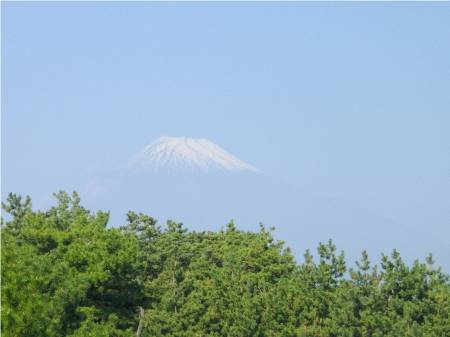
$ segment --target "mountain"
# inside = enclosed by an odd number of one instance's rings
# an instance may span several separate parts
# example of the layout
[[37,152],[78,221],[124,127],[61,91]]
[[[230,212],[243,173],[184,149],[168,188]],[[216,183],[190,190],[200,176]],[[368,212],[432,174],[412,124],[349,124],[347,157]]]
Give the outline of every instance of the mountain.
[[157,139],[148,145],[137,154],[130,162],[130,167],[149,169],[153,171],[176,170],[184,170],[201,171],[206,172],[210,170],[218,169],[230,171],[251,171],[258,172],[258,170],[251,165],[241,160],[207,139],[199,139],[183,137],[174,137],[162,136]]
[[[206,139],[160,137],[134,156],[127,168],[117,172],[103,172],[86,192],[81,195],[87,207],[95,209],[111,210],[111,226],[123,225],[128,210],[146,213],[163,222],[168,219],[182,222],[192,230],[218,230],[233,218],[239,228],[246,230],[258,230],[259,223],[276,226],[276,238],[284,240],[292,249],[296,257],[300,259],[305,249],[314,249],[319,241],[324,242],[330,238],[347,253],[350,260],[356,260],[363,248],[378,256],[382,252],[388,253],[395,247],[407,258],[420,256],[425,257],[431,250],[438,260],[448,264],[449,250],[441,234],[424,231],[409,235],[418,229],[398,223],[376,212],[337,199],[319,195],[305,188],[280,180],[260,171]],[[411,237],[422,239],[411,242]]]

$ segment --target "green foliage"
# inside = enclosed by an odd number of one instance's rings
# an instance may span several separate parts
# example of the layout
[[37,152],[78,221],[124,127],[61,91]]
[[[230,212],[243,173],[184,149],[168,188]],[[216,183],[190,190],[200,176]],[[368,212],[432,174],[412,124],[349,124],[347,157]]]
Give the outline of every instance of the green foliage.
[[[110,326],[125,331],[135,327],[135,308],[142,298],[142,286],[138,282],[140,266],[136,257],[139,250],[138,241],[134,235],[124,233],[118,229],[107,229],[108,214],[104,213],[91,214],[79,205],[79,197],[75,194],[71,197],[64,193],[57,193],[58,205],[45,212],[33,212],[29,209],[21,209],[20,206],[5,205],[5,210],[14,209],[13,219],[2,228],[2,335],[7,336],[57,336],[76,335],[88,326]],[[13,196],[14,201],[19,199]]]
[[416,261],[412,266],[406,265],[395,250],[391,256],[383,256],[380,265],[372,265],[365,251],[354,268],[347,269],[343,253],[339,253],[331,241],[319,245],[316,258],[307,250],[303,264],[296,264],[289,250],[262,225],[257,233],[240,231],[232,222],[219,232],[191,232],[178,223],[169,221],[162,227],[158,226],[156,220],[144,214],[128,212],[126,225],[122,227],[107,227],[108,213],[92,213],[81,207],[78,194],[56,193],[57,205],[44,212],[33,212],[30,199],[10,194],[2,208],[10,215],[10,220],[2,223],[2,335],[15,337],[64,336],[76,337],[87,336],[222,336],[239,337],[252,336],[377,337],[384,336],[393,337],[418,336],[435,337],[450,336],[450,286],[448,276],[435,267],[431,255],[424,264]]

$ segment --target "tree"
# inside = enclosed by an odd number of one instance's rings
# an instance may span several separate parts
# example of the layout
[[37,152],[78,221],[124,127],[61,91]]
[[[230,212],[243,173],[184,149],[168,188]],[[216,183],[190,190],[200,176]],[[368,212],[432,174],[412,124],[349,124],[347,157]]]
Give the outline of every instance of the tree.
[[61,191],[57,194],[58,204],[45,212],[32,212],[27,203],[24,207],[18,207],[20,198],[12,195],[3,208],[12,215],[12,220],[6,223],[2,230],[2,332],[4,336],[55,336],[76,335],[88,326],[94,326],[103,331],[116,331],[131,332],[136,325],[136,310],[142,298],[142,287],[137,281],[140,266],[136,260],[139,248],[137,238],[118,229],[107,229],[108,213],[92,214],[79,205],[79,198],[75,193],[71,197]]
[[214,232],[191,232],[180,223],[169,221],[162,227],[150,216],[140,213],[128,212],[125,226],[107,227],[109,214],[105,212],[92,213],[81,206],[79,195],[57,192],[57,204],[46,211],[32,211],[30,199],[10,194],[3,206],[10,218],[2,223],[2,307],[2,335],[15,337],[66,336],[102,336],[244,337],[386,337],[422,336],[427,337],[450,336],[450,285],[448,275],[438,269],[430,255],[424,263],[416,261],[409,267],[395,250],[390,256],[383,256],[379,265],[370,263],[368,254],[364,252],[354,268],[347,269],[343,252],[339,252],[331,240],[318,246],[316,258],[306,250],[304,263],[297,264],[288,248],[273,238],[273,230],[262,226],[258,232],[240,231],[232,221],[222,230]]

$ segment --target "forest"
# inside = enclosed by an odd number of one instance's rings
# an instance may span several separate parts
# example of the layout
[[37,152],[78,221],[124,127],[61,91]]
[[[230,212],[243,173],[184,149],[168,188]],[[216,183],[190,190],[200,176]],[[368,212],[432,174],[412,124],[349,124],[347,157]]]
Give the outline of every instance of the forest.
[[2,206],[5,213],[1,227],[1,332],[3,337],[62,337],[110,336],[243,337],[339,337],[411,337],[415,336],[438,337],[450,336],[450,277],[439,268],[431,256],[407,265],[396,250],[372,263],[365,251],[358,262],[350,264],[332,242],[319,243],[316,252],[305,251],[304,260],[296,262],[289,248],[274,238],[274,230],[261,225],[258,232],[241,231],[231,222],[219,231],[190,231],[181,224],[170,221],[161,226],[150,216],[129,211],[125,225],[108,224],[109,212],[93,212],[81,206],[79,195],[57,192],[55,206],[45,210],[33,211],[30,198],[9,194]]

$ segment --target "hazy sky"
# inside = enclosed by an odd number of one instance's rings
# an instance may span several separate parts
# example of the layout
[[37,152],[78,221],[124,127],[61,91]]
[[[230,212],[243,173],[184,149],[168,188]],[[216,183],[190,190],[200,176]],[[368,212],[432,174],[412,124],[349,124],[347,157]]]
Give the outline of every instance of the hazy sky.
[[369,209],[400,223],[419,228],[428,227],[450,234],[450,4],[319,3],[18,3],[2,3],[2,190],[32,195],[38,205],[44,205],[54,190],[79,188],[102,169],[121,166],[139,149],[161,135],[207,138],[272,176],[302,186],[310,191]]

